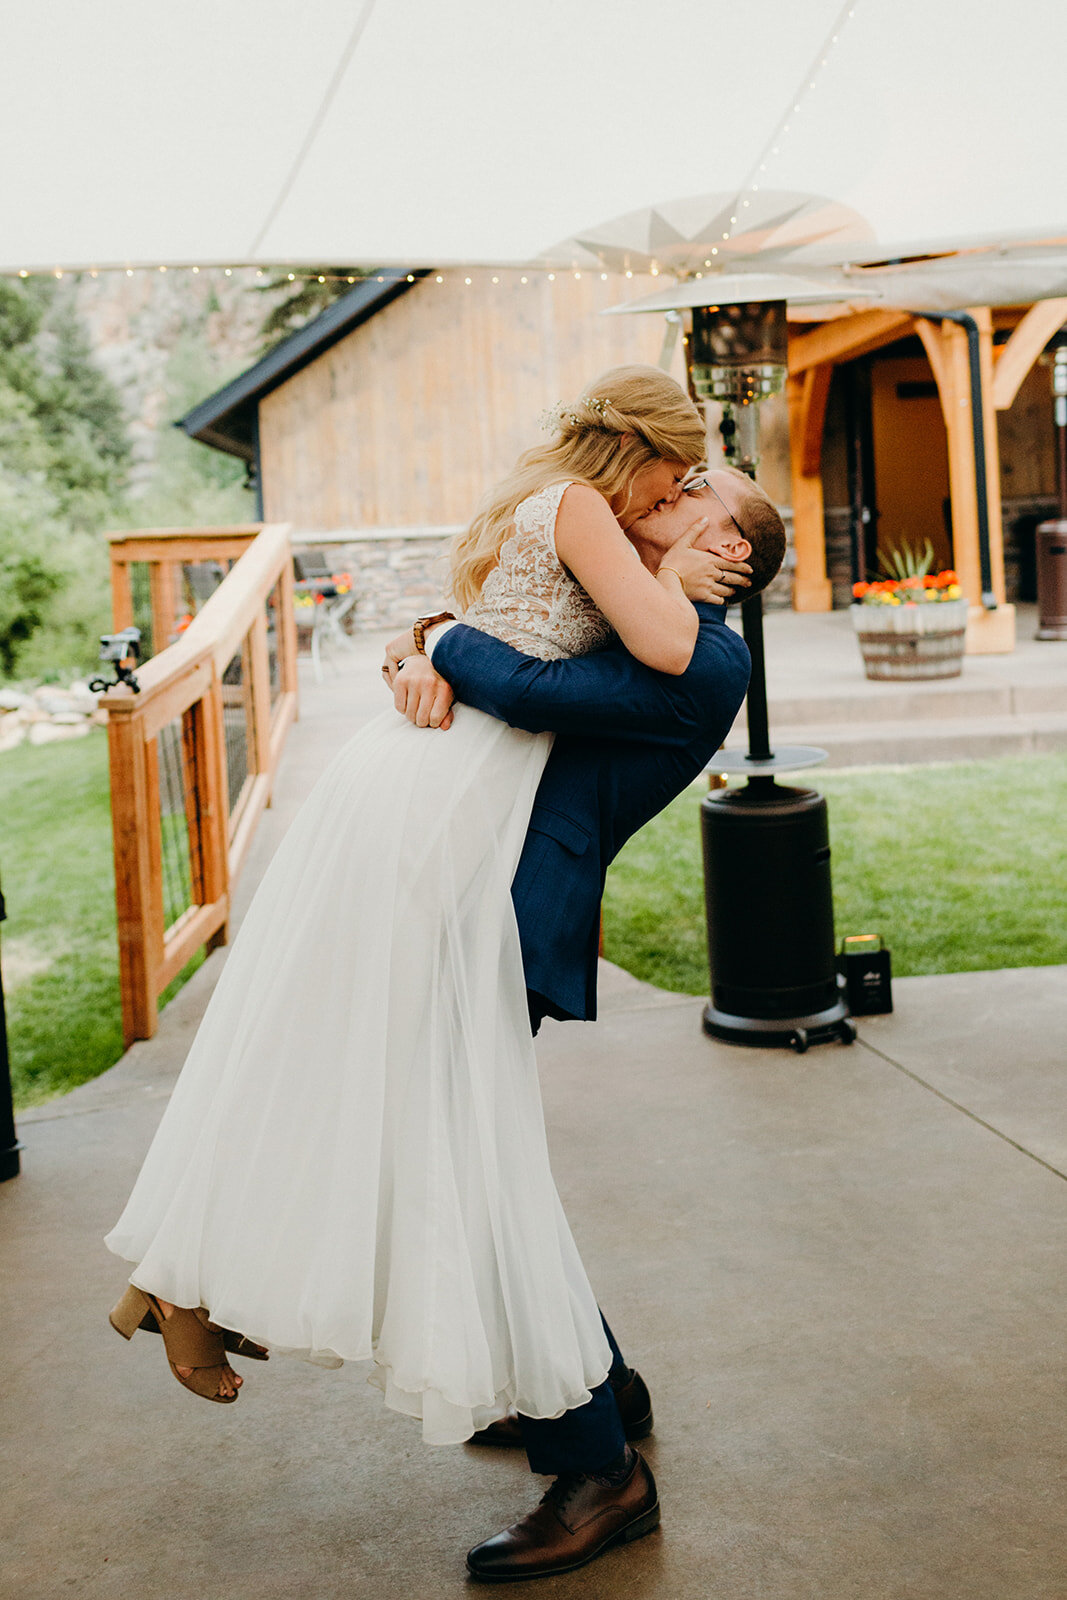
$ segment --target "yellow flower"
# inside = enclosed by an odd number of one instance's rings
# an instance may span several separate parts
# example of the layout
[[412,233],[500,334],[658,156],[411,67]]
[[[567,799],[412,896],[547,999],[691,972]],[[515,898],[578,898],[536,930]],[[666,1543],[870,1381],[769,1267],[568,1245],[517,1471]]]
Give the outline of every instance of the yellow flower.
[[945,592],[949,599],[959,599],[961,591],[958,583],[953,585],[949,586]]

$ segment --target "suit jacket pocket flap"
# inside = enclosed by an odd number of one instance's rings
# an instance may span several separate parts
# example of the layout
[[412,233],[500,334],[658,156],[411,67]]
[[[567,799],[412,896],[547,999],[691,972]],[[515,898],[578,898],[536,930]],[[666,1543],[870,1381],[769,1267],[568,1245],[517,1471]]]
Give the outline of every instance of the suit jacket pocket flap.
[[530,831],[550,836],[573,854],[580,855],[587,849],[590,841],[590,831],[579,822],[557,811],[543,805],[536,805],[532,811],[529,826]]

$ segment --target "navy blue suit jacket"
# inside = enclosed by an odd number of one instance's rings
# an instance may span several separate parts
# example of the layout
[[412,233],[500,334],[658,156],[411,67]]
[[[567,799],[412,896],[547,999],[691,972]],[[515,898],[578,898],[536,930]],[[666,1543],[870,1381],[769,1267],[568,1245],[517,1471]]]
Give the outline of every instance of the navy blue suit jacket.
[[589,1019],[595,1018],[599,909],[607,867],[626,841],[697,776],[724,740],[746,693],[750,664],[746,645],[724,622],[723,608],[698,604],[698,636],[689,668],[678,677],[657,672],[636,661],[619,642],[586,656],[547,661],[526,656],[504,643],[463,624],[449,628],[433,646],[434,667],[450,682],[458,699],[527,732],[553,731],[557,736],[536,795],[526,842],[512,886],[535,1031],[542,1017]]

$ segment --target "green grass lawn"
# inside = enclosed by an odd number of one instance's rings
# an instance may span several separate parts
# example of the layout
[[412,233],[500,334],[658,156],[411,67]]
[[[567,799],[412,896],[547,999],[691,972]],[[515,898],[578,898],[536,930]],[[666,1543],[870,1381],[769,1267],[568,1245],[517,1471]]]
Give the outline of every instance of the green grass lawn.
[[[37,1104],[94,1077],[117,1060],[122,1048],[106,732],[96,729],[85,739],[36,747],[23,745],[0,756],[0,876],[9,919],[0,926],[0,942],[13,1084],[18,1106]],[[197,958],[166,992],[165,999],[174,994],[203,958]]]
[[[890,949],[895,976],[1067,963],[1067,754],[970,763],[806,773],[796,780],[825,794],[829,809],[836,934],[879,932]],[[667,989],[704,995],[708,988],[699,816],[706,783],[694,785],[628,844],[609,873],[604,905],[605,955],[640,978]]]
[[[968,764],[824,773],[807,778],[829,798],[837,934],[879,931],[892,951],[895,975],[1067,963],[1067,755]],[[96,731],[82,741],[16,749],[0,757],[0,873],[9,916],[0,933],[14,1084],[19,1105],[36,1104],[98,1075],[122,1053],[106,736]],[[679,992],[706,993],[707,977],[699,829],[700,784],[690,789],[628,845],[609,874],[605,903],[606,954],[641,978]],[[197,958],[166,994],[175,993],[202,958]]]

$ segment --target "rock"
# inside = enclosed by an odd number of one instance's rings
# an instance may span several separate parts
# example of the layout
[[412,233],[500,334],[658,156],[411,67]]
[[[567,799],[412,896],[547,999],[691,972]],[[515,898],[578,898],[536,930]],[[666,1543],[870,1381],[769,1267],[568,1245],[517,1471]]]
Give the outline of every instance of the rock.
[[14,748],[25,739],[27,730],[26,725],[22,720],[15,717],[6,717],[0,721],[0,753]]
[[66,690],[53,686],[42,686],[33,692],[32,701],[39,711],[50,716],[72,713],[90,715],[96,706],[97,698],[87,687]]
[[72,723],[60,724],[50,721],[37,721],[29,727],[28,740],[31,745],[41,745],[66,739],[84,737],[90,733],[92,725],[89,720],[79,717]]
[[0,689],[0,711],[9,712],[17,710],[27,704],[30,697],[21,691],[9,688]]

